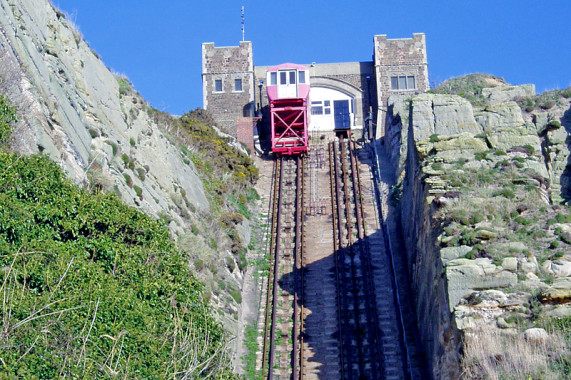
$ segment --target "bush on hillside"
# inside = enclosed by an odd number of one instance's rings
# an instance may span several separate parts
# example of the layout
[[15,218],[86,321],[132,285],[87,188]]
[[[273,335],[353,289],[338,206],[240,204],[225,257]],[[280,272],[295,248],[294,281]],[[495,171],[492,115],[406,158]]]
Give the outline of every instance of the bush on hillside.
[[0,146],[6,146],[10,142],[12,134],[14,129],[13,125],[17,120],[16,109],[4,95],[0,95]]
[[225,341],[221,326],[214,321],[201,297],[202,287],[190,273],[188,260],[175,247],[166,228],[159,222],[123,204],[113,195],[94,195],[72,184],[56,164],[43,155],[27,157],[0,152],[0,242],[0,291],[4,300],[0,333],[0,356],[3,361],[0,371],[2,377],[37,378],[94,378],[105,377],[136,378],[179,378],[188,373],[190,377],[232,377],[225,354]]

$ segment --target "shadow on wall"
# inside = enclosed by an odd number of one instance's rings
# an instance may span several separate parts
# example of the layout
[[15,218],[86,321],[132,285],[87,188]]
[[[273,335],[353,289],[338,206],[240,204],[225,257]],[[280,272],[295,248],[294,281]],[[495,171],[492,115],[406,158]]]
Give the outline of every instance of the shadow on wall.
[[253,101],[244,105],[243,108],[242,116],[245,117],[252,117],[256,115],[253,115],[254,104]]
[[571,108],[569,108],[564,114],[561,120],[561,124],[565,129],[567,133],[566,143],[569,154],[566,167],[563,172],[560,179],[561,187],[561,195],[564,200],[563,202],[568,205],[571,205]]

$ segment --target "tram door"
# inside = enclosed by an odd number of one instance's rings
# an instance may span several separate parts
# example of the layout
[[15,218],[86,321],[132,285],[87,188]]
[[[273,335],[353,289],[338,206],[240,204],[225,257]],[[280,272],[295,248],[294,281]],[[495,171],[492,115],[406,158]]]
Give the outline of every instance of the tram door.
[[297,83],[296,79],[297,75],[297,70],[279,70],[278,74],[279,76],[278,94],[278,98],[282,99],[283,98],[296,98],[298,93],[297,92]]
[[333,105],[334,111],[334,115],[335,129],[350,129],[351,124],[350,119],[349,100],[335,100]]

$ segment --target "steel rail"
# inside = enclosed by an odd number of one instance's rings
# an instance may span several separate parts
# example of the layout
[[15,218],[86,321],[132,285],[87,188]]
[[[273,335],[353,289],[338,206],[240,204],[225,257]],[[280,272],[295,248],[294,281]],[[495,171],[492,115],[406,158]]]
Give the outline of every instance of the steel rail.
[[341,306],[343,313],[343,322],[340,326],[344,335],[342,349],[347,351],[346,358],[347,370],[345,374],[347,379],[353,379],[353,373],[352,369],[353,365],[353,350],[351,344],[352,339],[349,335],[348,327],[350,326],[349,319],[348,304],[346,286],[346,278],[345,261],[346,249],[343,245],[343,229],[341,225],[343,220],[340,190],[341,186],[339,182],[341,176],[337,154],[336,144],[333,143],[333,154],[334,172],[333,174],[335,182],[335,195],[337,215],[337,221],[338,247],[336,251],[336,262],[339,266],[340,277],[338,280],[340,291],[342,305]]
[[273,370],[275,352],[275,342],[276,314],[277,294],[278,282],[277,275],[279,268],[279,256],[281,241],[281,211],[282,207],[281,196],[283,188],[283,157],[280,157],[279,184],[277,208],[276,213],[277,217],[276,224],[276,234],[275,243],[273,287],[272,292],[272,310],[270,334],[269,362],[268,377],[270,380],[274,379]]
[[334,155],[334,147],[333,142],[328,144],[329,156],[330,186],[333,222],[333,237],[334,253],[336,294],[337,300],[337,315],[339,331],[339,345],[341,376],[342,380],[346,378],[345,364],[344,345],[345,340],[342,310],[341,306],[343,301],[342,299],[340,285],[341,287],[340,279],[341,277],[339,267],[338,258],[340,246],[338,239],[338,235],[336,214],[338,213],[337,205],[336,188],[334,180],[335,176]]
[[299,319],[299,380],[303,380],[304,370],[303,372],[304,357],[303,353],[304,339],[304,276],[304,226],[303,222],[305,194],[305,176],[304,172],[305,168],[305,157],[302,157],[298,163],[298,172],[297,176],[298,182],[298,197],[299,201],[296,213],[299,214],[298,222],[299,226],[298,230],[299,234],[296,233],[296,240],[299,235],[298,243],[296,241],[296,247],[299,243],[298,255],[299,253],[298,261],[294,270],[299,274],[299,304],[300,304]]
[[[346,226],[348,235],[347,247],[350,253],[350,264],[351,280],[353,299],[353,309],[355,325],[355,339],[357,346],[357,358],[360,377],[365,374],[365,366],[363,348],[363,341],[360,334],[363,330],[361,326],[359,306],[359,288],[356,270],[355,258],[356,250],[355,244],[353,241],[353,234],[351,212],[351,205],[349,193],[349,184],[345,145],[345,140],[341,134],[339,143],[340,147],[342,177],[343,181],[343,189],[345,205]],[[370,321],[369,310],[366,303],[365,308],[367,315],[367,321]],[[365,293],[365,302],[367,302],[367,296]],[[363,272],[360,277],[363,277]]]
[[348,146],[351,165],[354,201],[356,206],[357,225],[359,240],[359,249],[361,260],[361,266],[363,274],[367,319],[368,320],[369,354],[373,378],[378,378],[382,368],[383,359],[379,349],[380,338],[379,323],[376,302],[376,294],[374,285],[371,258],[371,252],[368,239],[366,235],[366,226],[363,209],[363,197],[360,179],[359,169],[354,150],[354,141],[350,141]]
[[275,275],[273,272],[273,268],[272,264],[274,259],[275,251],[275,240],[276,232],[275,228],[276,224],[276,213],[278,201],[279,169],[282,161],[276,160],[274,166],[273,180],[272,187],[273,192],[271,200],[271,223],[270,240],[269,269],[267,285],[265,315],[262,360],[262,377],[266,370],[268,347],[268,328],[269,322],[270,300],[270,293],[272,286],[272,279]]

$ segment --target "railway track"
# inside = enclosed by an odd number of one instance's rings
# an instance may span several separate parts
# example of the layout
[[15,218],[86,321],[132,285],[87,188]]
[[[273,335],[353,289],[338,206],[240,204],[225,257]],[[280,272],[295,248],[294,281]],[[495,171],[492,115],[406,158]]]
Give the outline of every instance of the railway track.
[[272,379],[396,379],[421,378],[420,359],[411,360],[409,346],[414,343],[410,330],[415,326],[409,315],[403,315],[399,303],[406,293],[399,293],[386,228],[381,223],[382,218],[373,179],[371,157],[363,149],[356,151],[354,141],[342,137],[326,144],[314,144],[306,158],[280,158],[275,161],[272,206],[271,272],[268,282],[261,369],[262,377]]
[[300,346],[303,342],[301,335],[303,328],[302,318],[303,312],[302,301],[303,293],[302,287],[303,225],[302,221],[303,199],[303,158],[298,157],[282,157],[276,160],[274,172],[274,188],[272,206],[272,238],[270,244],[271,269],[268,284],[266,303],[266,321],[264,333],[262,368],[262,374],[269,379],[299,379],[301,355]]

